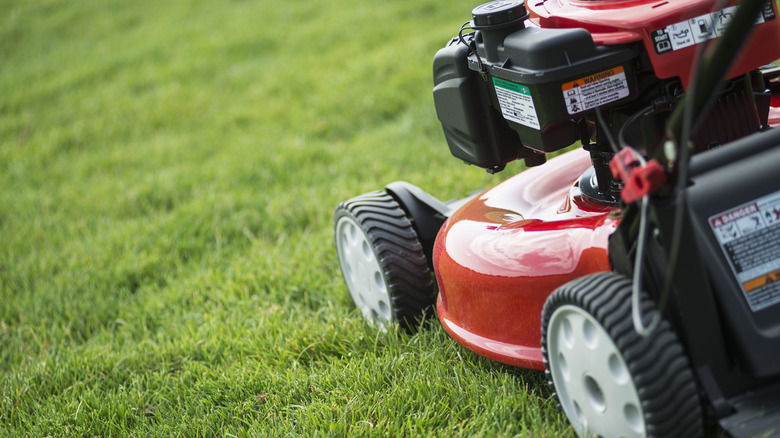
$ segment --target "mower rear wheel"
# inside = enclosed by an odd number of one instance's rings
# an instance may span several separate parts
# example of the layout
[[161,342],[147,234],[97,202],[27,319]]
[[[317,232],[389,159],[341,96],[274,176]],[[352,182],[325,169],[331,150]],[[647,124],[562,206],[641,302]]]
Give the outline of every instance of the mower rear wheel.
[[[670,325],[665,320],[645,338],[635,331],[631,315],[631,281],[617,273],[605,272],[585,276],[561,286],[547,298],[542,315],[542,350],[548,375],[561,407],[579,436],[652,437],[702,436],[703,432],[702,413],[694,377],[683,349]],[[655,305],[644,295],[641,301],[642,314],[647,325]]]
[[420,241],[411,221],[399,203],[385,191],[376,191],[359,196],[342,203],[337,207],[334,217],[335,241],[343,276],[354,302],[366,319],[384,330],[393,321],[408,329],[413,329],[417,321],[434,302],[436,294],[435,283]]

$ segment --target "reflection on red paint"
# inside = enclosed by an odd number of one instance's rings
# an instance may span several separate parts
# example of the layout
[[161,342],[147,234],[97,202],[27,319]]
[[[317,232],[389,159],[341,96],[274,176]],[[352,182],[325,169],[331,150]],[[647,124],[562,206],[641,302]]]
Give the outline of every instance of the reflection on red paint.
[[587,151],[576,150],[552,160],[542,168],[532,168],[500,184],[464,206],[449,219],[438,236],[434,251],[434,264],[440,291],[438,305],[439,318],[450,335],[471,350],[499,362],[535,369],[543,369],[539,343],[542,305],[550,293],[565,282],[591,272],[610,270],[607,252],[608,238],[619,221],[609,216],[612,209],[584,198],[576,185],[578,178],[591,166]]

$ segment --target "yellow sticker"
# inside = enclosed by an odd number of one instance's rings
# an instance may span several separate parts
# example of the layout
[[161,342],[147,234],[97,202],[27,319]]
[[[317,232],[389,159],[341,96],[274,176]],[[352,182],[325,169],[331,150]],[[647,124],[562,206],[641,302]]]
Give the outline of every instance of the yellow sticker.
[[574,114],[585,111],[628,97],[630,93],[624,69],[621,65],[613,68],[562,84],[562,92],[569,114]]

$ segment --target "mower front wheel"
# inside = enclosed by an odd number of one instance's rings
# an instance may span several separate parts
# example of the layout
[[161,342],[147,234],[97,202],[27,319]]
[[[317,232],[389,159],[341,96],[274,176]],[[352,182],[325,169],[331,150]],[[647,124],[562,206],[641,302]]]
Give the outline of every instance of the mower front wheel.
[[399,203],[385,191],[376,191],[359,196],[342,203],[337,207],[334,217],[335,242],[344,279],[354,302],[366,319],[381,328],[386,328],[388,324],[396,322],[408,329],[412,329],[417,321],[434,302],[436,294],[434,281],[422,246],[412,223]]
[[[574,280],[560,287],[547,298],[542,315],[542,350],[547,372],[561,407],[579,436],[628,437],[693,437],[703,435],[702,412],[693,373],[677,336],[666,320],[645,337],[635,331],[631,314],[632,281],[616,273],[606,272],[590,275]],[[655,306],[647,296],[642,296],[640,308],[646,325]]]

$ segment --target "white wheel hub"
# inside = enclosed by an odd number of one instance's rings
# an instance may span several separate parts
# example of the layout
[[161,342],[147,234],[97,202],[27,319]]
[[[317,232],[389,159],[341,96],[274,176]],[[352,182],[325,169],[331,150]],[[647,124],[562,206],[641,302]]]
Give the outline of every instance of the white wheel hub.
[[641,437],[646,435],[643,410],[631,375],[620,352],[610,336],[596,319],[582,308],[567,304],[557,308],[550,318],[547,332],[548,364],[559,400],[564,411],[579,436]]
[[390,299],[381,266],[367,236],[358,223],[350,217],[345,216],[339,219],[336,226],[336,245],[342,270],[350,293],[357,306],[368,320],[383,328],[392,320]]

